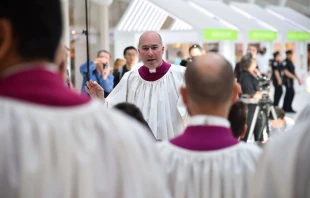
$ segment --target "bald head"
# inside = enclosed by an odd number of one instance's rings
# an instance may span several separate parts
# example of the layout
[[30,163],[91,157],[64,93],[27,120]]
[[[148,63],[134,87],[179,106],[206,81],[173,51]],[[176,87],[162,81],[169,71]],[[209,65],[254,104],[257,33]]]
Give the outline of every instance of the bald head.
[[158,41],[162,46],[163,44],[162,39],[159,33],[158,33],[154,31],[147,31],[145,32],[141,35],[139,39],[138,47],[139,49],[141,44],[143,45],[145,40],[155,39],[155,40],[158,39]]
[[192,62],[188,63],[187,69],[185,74],[185,78],[188,96],[192,101],[198,105],[208,105],[217,106],[225,104],[231,100],[234,89],[234,73],[231,65],[225,58],[218,54],[214,53],[209,53],[195,58]]

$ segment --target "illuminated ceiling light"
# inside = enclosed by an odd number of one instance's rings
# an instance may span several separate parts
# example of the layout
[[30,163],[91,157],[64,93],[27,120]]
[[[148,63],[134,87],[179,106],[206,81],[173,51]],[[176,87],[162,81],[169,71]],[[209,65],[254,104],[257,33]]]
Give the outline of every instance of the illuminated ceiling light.
[[233,5],[230,5],[230,7],[239,13],[243,15],[252,20],[268,29],[269,29],[275,32],[278,32],[277,29],[271,26],[255,17],[251,15],[239,8]]
[[128,20],[125,25],[123,29],[123,30],[128,31],[129,27],[129,25],[132,25],[133,20],[134,22],[135,16],[136,16],[138,12],[140,7],[141,7],[142,3],[142,0],[137,0],[138,2],[138,3],[133,10],[132,13],[130,13]]
[[138,21],[134,27],[133,30],[135,31],[139,30],[142,25],[142,23],[151,7],[149,3],[146,3],[146,5],[141,15],[138,20]]
[[73,31],[71,32],[73,35],[77,33],[76,32],[75,30],[71,30]]
[[158,13],[159,15],[160,11],[157,7],[154,12],[152,14],[147,24],[146,29],[147,30],[153,30],[151,29],[154,24],[158,18]]
[[125,15],[123,19],[122,20],[121,24],[119,25],[118,30],[123,30],[125,24],[127,24],[127,22],[130,16],[132,15],[133,9],[135,9],[136,6],[139,1],[140,0],[135,0],[130,7],[128,11]]
[[226,26],[230,27],[230,28],[235,30],[239,30],[239,28],[238,28],[232,24],[216,15],[203,8],[195,3],[191,1],[188,1],[189,5],[194,8],[206,15],[218,21]]
[[310,33],[310,29],[308,29],[305,27],[293,21],[288,18],[287,18],[280,14],[268,8],[266,10],[271,14],[280,19],[291,24],[300,29]]
[[133,18],[129,27],[128,26],[128,31],[134,30],[135,29],[134,26],[139,25],[139,24],[141,20],[141,16],[145,10],[146,6],[147,6],[147,2],[146,1],[142,1],[141,5],[139,6],[141,6],[136,13],[135,17]]

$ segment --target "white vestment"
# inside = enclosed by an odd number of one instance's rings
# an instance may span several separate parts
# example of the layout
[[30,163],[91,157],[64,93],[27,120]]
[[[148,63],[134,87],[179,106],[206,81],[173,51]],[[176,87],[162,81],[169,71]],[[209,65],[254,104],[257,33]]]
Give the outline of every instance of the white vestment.
[[295,124],[292,129],[282,133],[277,137],[268,141],[264,154],[258,166],[258,170],[254,178],[255,179],[252,186],[252,194],[251,198],[306,198],[310,197],[310,124],[309,120],[310,116],[310,105],[308,105],[300,114],[296,120]]
[[161,155],[163,166],[166,170],[166,174],[169,187],[173,198],[249,198],[248,193],[250,181],[255,171],[258,159],[261,154],[261,149],[255,145],[251,145],[241,142],[233,146],[224,149],[212,151],[193,151],[182,148],[165,141],[158,144],[159,151]]
[[156,139],[165,140],[172,138],[180,134],[183,130],[186,123],[187,115],[187,111],[182,101],[179,91],[180,87],[184,85],[184,77],[185,67],[176,66],[172,64],[169,70],[161,79],[154,81],[145,81],[140,75],[137,69],[127,72],[115,88],[105,100],[106,104],[111,107],[119,103],[126,102],[134,104],[139,107],[142,112],[145,119],[148,123]]
[[147,131],[135,121],[113,110],[107,110],[101,102],[95,101],[75,107],[52,107],[17,101],[0,97],[0,197],[7,198],[109,198],[158,198],[167,197],[162,172],[159,168],[155,146]]

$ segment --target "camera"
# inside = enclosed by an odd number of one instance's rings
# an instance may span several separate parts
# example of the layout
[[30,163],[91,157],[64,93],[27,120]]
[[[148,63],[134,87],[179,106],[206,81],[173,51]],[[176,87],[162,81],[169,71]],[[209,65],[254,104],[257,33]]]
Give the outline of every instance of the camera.
[[261,91],[264,91],[269,92],[270,88],[270,81],[267,77],[263,76],[263,77],[258,79],[259,87]]

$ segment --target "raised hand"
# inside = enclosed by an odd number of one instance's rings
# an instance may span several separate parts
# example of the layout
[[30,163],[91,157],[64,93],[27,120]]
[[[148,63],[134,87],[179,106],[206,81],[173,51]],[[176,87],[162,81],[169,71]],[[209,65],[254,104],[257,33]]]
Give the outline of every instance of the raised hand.
[[85,89],[92,98],[97,99],[104,99],[104,90],[98,83],[91,80],[87,82],[86,83]]
[[103,74],[104,72],[104,64],[107,64],[108,62],[109,61],[105,58],[103,57],[99,57],[95,59],[94,62],[96,66],[97,71],[99,74]]

